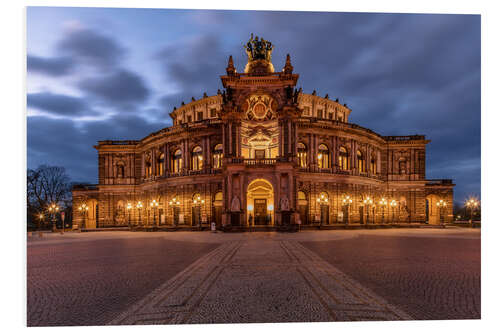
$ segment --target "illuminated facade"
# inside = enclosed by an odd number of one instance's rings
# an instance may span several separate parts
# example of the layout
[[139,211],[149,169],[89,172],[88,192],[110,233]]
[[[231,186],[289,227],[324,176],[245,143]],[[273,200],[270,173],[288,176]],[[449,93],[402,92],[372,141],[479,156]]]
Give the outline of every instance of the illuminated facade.
[[[426,161],[425,154],[427,141],[424,135],[396,136],[383,136],[349,121],[351,109],[330,98],[305,93],[295,88],[299,75],[295,74],[288,54],[282,71],[275,72],[271,59],[273,46],[270,42],[252,37],[246,45],[248,62],[243,73],[238,73],[230,56],[225,75],[220,77],[225,91],[184,104],[170,113],[173,125],[135,141],[99,141],[95,147],[98,152],[98,185],[76,185],[73,190],[74,221],[82,227],[89,228],[131,225],[146,228],[179,228],[208,227],[213,221],[219,227],[237,226],[243,228],[276,227],[294,225],[326,226],[340,224],[374,224],[427,222],[434,224],[452,221],[453,184],[451,180],[429,180],[425,178]],[[83,204],[90,208],[84,212],[78,209]]]

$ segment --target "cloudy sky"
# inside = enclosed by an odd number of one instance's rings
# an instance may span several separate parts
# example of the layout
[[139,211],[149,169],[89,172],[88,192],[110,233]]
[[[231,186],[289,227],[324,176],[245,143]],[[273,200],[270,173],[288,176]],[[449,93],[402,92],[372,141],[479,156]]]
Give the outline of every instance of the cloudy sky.
[[351,122],[370,128],[383,135],[425,134],[432,141],[427,147],[427,178],[452,178],[456,184],[455,200],[462,201],[470,194],[480,195],[480,120],[481,112],[480,89],[480,17],[476,15],[451,15],[230,11],[29,7],[27,11],[27,137],[28,168],[35,168],[41,164],[60,165],[66,168],[73,181],[97,183],[97,154],[93,146],[100,139],[139,139],[172,123],[168,113],[182,102],[207,94],[212,95],[221,87],[219,75],[224,74],[228,56],[233,55],[237,69],[242,72],[247,59],[242,46],[252,32],[274,43],[273,62],[276,69],[282,70],[287,52],[291,54],[294,71],[300,74],[298,85],[307,93],[317,90],[318,94],[338,98],[352,109]]

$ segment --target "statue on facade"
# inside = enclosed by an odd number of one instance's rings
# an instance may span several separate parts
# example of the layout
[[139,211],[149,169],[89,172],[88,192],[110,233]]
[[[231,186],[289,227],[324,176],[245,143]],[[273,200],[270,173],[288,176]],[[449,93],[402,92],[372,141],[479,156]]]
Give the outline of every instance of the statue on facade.
[[289,205],[289,201],[287,197],[285,196],[280,199],[280,207],[281,211],[289,211],[290,209]]
[[274,68],[271,63],[272,54],[274,46],[271,42],[257,36],[256,35],[254,39],[253,32],[250,38],[247,43],[243,46],[247,55],[248,61],[245,71],[248,73],[250,68],[249,65],[254,62],[263,61],[268,63],[270,72],[274,72]]
[[240,210],[240,202],[238,197],[236,196],[235,195],[232,199],[231,204],[231,211],[234,212],[239,212]]

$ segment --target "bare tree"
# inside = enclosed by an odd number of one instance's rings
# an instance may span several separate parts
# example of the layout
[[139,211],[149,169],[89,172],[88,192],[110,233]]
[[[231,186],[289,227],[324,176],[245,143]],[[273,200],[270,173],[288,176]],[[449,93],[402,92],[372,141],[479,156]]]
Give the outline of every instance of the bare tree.
[[71,203],[71,192],[70,179],[66,172],[64,167],[41,165],[36,170],[28,169],[27,174],[27,200],[28,216],[33,217],[34,214],[44,212],[51,203],[56,203],[60,205],[66,206]]

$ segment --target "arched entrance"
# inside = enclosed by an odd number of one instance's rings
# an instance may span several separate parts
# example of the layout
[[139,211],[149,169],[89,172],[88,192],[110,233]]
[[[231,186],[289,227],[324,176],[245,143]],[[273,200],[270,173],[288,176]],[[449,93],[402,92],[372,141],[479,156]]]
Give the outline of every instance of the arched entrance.
[[250,225],[274,225],[274,193],[272,184],[268,181],[264,179],[256,179],[249,184],[247,190],[247,211],[248,221]]
[[92,199],[88,200],[87,205],[89,209],[87,213],[85,224],[85,228],[95,228],[97,227],[98,213],[97,211],[98,207],[98,203],[96,199]]
[[438,199],[437,195],[433,194],[426,196],[426,219],[427,223],[432,224],[439,224],[440,222],[439,218],[439,214],[437,206]]

